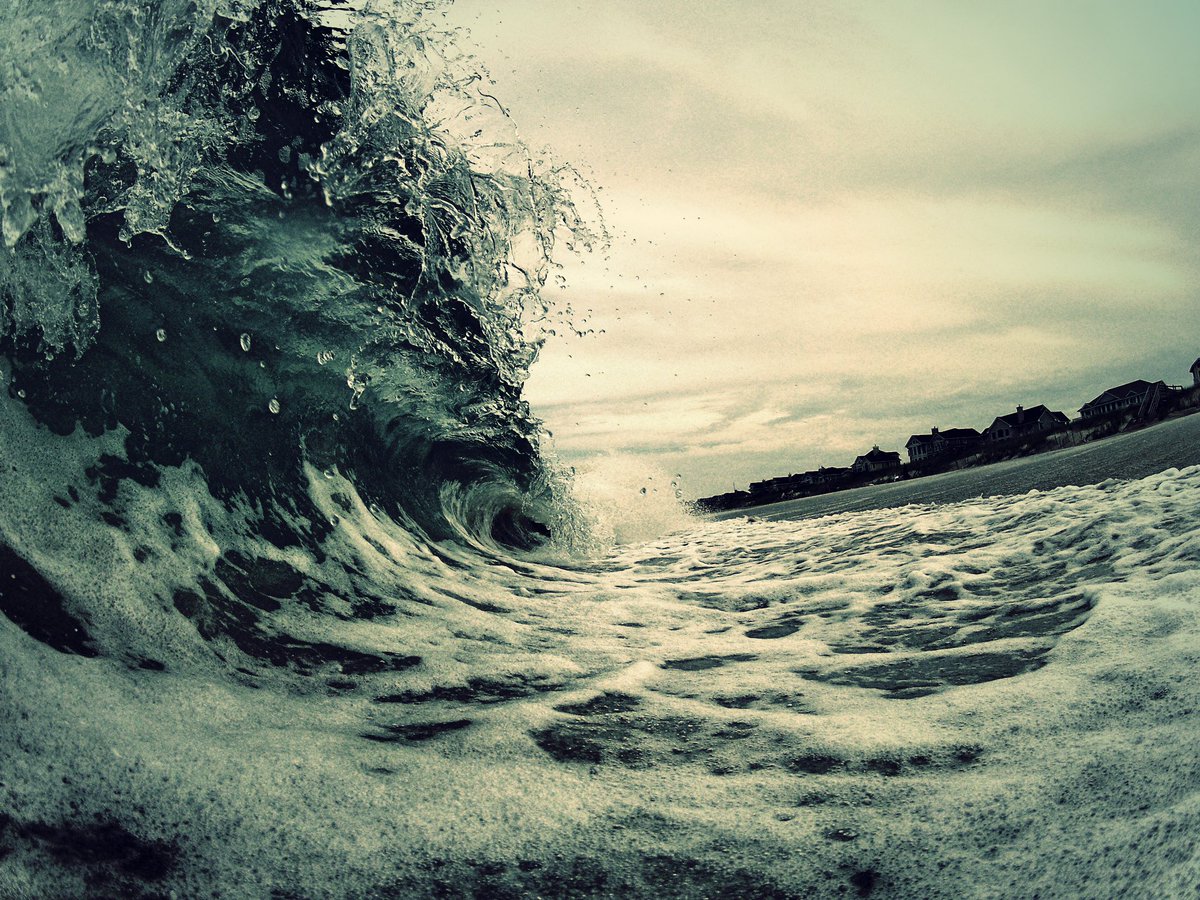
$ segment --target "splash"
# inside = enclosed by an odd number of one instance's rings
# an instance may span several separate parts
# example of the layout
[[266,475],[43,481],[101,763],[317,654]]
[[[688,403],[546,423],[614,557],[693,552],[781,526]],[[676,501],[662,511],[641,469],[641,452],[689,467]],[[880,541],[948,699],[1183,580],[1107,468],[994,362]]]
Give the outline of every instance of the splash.
[[[1171,470],[1140,481],[796,522],[695,522],[682,517],[671,476],[611,458],[569,477],[549,457],[520,388],[555,312],[541,295],[556,251],[593,240],[570,199],[573,174],[532,157],[430,3],[54,0],[0,9],[0,387],[0,896],[504,897],[955,896],[968,892],[1194,896],[1196,798],[1195,725],[1200,469]],[[1195,447],[1196,418],[1162,426],[1149,439]]]
[[[0,254],[0,336],[34,415],[67,430],[73,418],[95,434],[118,425],[130,429],[141,459],[158,463],[196,457],[220,489],[278,495],[281,483],[298,484],[301,460],[350,470],[375,501],[397,503],[434,536],[445,536],[468,518],[485,538],[493,527],[479,515],[446,517],[443,498],[483,482],[512,483],[488,495],[526,498],[494,511],[498,529],[520,546],[544,532],[527,510],[553,507],[557,481],[541,474],[539,426],[519,394],[548,326],[562,316],[542,294],[559,243],[588,249],[596,238],[572,202],[574,170],[534,158],[518,139],[506,113],[440,23],[443,4],[371,0],[359,3],[63,3],[27,14],[10,7],[0,14],[1,49],[9,61],[0,134],[0,191],[5,249]],[[220,435],[220,452],[205,452],[205,435]]]

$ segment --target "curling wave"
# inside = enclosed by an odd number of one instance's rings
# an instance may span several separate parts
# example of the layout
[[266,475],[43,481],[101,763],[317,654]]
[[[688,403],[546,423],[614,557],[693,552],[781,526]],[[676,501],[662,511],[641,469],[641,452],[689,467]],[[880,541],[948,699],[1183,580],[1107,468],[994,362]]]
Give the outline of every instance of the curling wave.
[[[1199,778],[1195,761],[1200,621],[1200,467],[1157,470],[1141,480],[847,514],[814,521],[680,523],[663,473],[640,492],[625,460],[598,461],[574,486],[585,508],[571,504],[520,390],[553,311],[540,295],[554,248],[592,240],[567,198],[569,171],[539,166],[514,137],[503,112],[439,26],[439,5],[391,0],[52,0],[0,7],[0,385],[0,789],[0,897],[728,897],[1195,896]],[[1200,416],[1071,451],[1148,459],[1177,458],[1200,443]],[[596,534],[634,542],[588,558],[564,552]]]
[[279,499],[294,495],[301,461],[351,472],[364,494],[400,507],[433,538],[468,520],[483,533],[527,545],[545,533],[518,504],[495,510],[496,528],[479,516],[447,518],[442,507],[445,484],[506,483],[522,498],[539,485],[538,426],[519,394],[550,310],[540,295],[556,237],[589,240],[552,169],[539,174],[476,75],[448,60],[425,5],[409,3],[78,3],[31,14],[9,7],[0,23],[13,78],[6,87],[0,189],[6,251],[0,258],[0,327],[12,370],[9,392],[60,434],[80,425],[92,434],[126,428],[130,465],[199,461],[214,489]]
[[[11,60],[0,133],[0,201],[6,250],[0,253],[0,346],[10,401],[74,449],[14,437],[23,427],[15,409],[7,413],[13,464],[33,473],[40,455],[74,456],[76,468],[47,500],[82,511],[76,529],[115,529],[143,564],[165,521],[175,533],[167,594],[207,641],[229,640],[247,656],[284,663],[323,655],[264,623],[306,578],[280,556],[292,552],[321,564],[336,524],[354,508],[369,510],[416,548],[452,538],[485,555],[530,551],[576,523],[559,473],[542,461],[539,426],[520,393],[553,310],[541,297],[556,240],[586,245],[592,238],[563,187],[569,171],[536,163],[510,128],[504,111],[437,26],[437,6],[404,1],[163,3],[62,3],[40,11],[0,11],[5,58]],[[88,603],[52,576],[61,563],[9,517],[0,538],[48,600],[25,611],[28,627],[111,651],[129,640],[90,633]],[[162,482],[182,466],[199,479],[189,500],[207,511],[189,536],[184,509],[158,509]],[[311,488],[313,471],[337,478],[341,490],[323,499]],[[194,552],[220,531],[227,535],[215,555]],[[29,485],[8,499],[25,507],[38,492]],[[351,652],[325,647],[326,663]]]

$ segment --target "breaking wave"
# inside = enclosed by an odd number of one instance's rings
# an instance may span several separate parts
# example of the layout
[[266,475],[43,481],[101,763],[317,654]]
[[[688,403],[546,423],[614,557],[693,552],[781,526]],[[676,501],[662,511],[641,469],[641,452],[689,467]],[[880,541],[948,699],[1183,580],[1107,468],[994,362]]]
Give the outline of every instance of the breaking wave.
[[536,162],[515,137],[502,109],[436,26],[437,6],[399,1],[362,3],[65,3],[34,12],[9,6],[0,16],[8,73],[0,147],[0,201],[6,250],[0,257],[0,327],[10,368],[9,388],[41,423],[64,435],[78,426],[95,436],[123,429],[129,467],[199,462],[214,493],[253,496],[267,519],[286,508],[312,519],[301,498],[303,464],[342,471],[360,493],[436,540],[453,534],[524,547],[544,541],[554,512],[555,481],[540,463],[538,424],[519,394],[553,311],[541,295],[556,241],[591,241],[562,184],[569,172]]
[[[0,897],[719,897],[1195,895],[1196,734],[1200,468],[1171,469],[1134,481],[842,515],[813,522],[698,522],[681,517],[669,473],[635,473],[626,459],[598,460],[573,483],[550,460],[521,390],[547,328],[573,315],[544,299],[555,253],[597,240],[572,203],[575,175],[530,153],[443,23],[440,4],[386,0],[53,0],[0,6],[0,384]],[[1184,420],[1147,438],[1194,448],[1197,426]]]

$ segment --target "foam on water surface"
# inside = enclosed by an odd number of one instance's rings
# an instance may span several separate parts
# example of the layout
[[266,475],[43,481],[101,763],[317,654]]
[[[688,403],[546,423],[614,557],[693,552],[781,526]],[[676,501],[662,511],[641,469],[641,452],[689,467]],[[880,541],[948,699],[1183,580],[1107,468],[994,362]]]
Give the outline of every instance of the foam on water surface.
[[549,325],[561,317],[541,295],[555,245],[586,246],[595,238],[567,197],[572,172],[524,149],[486,82],[438,25],[439,4],[399,1],[61,2],[0,10],[4,111],[0,152],[0,897],[793,897],[1194,896],[1198,888],[1199,468],[1170,469],[1140,480],[843,514],[811,521],[692,521],[677,508],[672,477],[608,459],[572,477],[551,459],[520,389]]
[[[1194,841],[1200,810],[1197,711],[1200,469],[1171,470],[1145,479],[945,505],[852,513],[808,522],[709,522],[572,567],[487,557],[454,543],[425,545],[370,510],[336,474],[308,471],[314,505],[340,518],[320,561],[299,551],[272,551],[236,530],[254,511],[203,500],[196,472],[164,470],[154,488],[124,479],[117,492],[125,520],[100,531],[86,516],[87,481],[69,448],[95,450],[81,438],[62,438],[23,483],[6,477],[4,488],[52,505],[36,491],[76,485],[82,500],[59,518],[0,523],[53,552],[32,558],[104,654],[90,657],[39,643],[8,618],[0,620],[4,810],[0,883],[6,896],[69,896],[99,893],[254,896],[622,896],[640,892],[671,896],[1185,896],[1197,889]],[[255,641],[210,633],[176,604],[181,557],[212,576],[224,594],[259,592],[254,634],[289,635],[303,665],[254,657]],[[8,418],[5,472],[38,427]],[[385,606],[368,618],[349,614],[365,583]],[[178,502],[179,528],[162,529],[162,514]]]

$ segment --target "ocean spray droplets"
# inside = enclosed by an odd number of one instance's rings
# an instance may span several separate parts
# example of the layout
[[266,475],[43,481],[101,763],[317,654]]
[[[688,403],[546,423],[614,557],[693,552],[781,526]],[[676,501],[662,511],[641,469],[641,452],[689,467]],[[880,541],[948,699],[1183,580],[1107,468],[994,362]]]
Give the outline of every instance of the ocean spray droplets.
[[[576,172],[528,152],[505,117],[492,117],[493,105],[468,57],[445,52],[453,36],[437,18],[442,3],[404,0],[348,4],[303,35],[297,73],[282,65],[275,34],[295,23],[326,18],[298,0],[229,0],[216,4],[168,4],[115,0],[107,3],[55,4],[53,12],[15,7],[0,14],[0,53],[14,71],[0,141],[7,172],[0,190],[3,237],[16,264],[0,267],[0,288],[37,300],[0,312],[0,334],[38,334],[44,347],[86,349],[99,326],[97,273],[87,250],[88,229],[97,216],[112,216],[126,244],[139,234],[157,234],[185,260],[198,249],[177,239],[188,226],[173,214],[214,189],[234,188],[224,169],[260,143],[290,171],[269,181],[280,197],[295,199],[297,157],[303,185],[315,181],[327,207],[341,215],[370,197],[408,211],[461,241],[461,258],[449,259],[433,241],[419,246],[423,271],[454,270],[487,310],[496,340],[517,345],[500,348],[501,375],[515,384],[527,371],[523,329],[551,311],[536,296],[561,228],[572,235],[562,246],[588,248],[597,240],[571,200]],[[314,112],[311,124],[282,120],[267,97],[286,81],[285,95]],[[264,269],[251,275],[239,266],[221,273],[231,287],[271,282]],[[399,178],[381,178],[360,194],[363,170],[379,170],[405,159]],[[347,97],[323,89],[350,68],[356,72]],[[214,226],[230,218],[226,209],[205,210]],[[387,121],[397,107],[419,127]],[[154,269],[137,272],[147,284],[161,282]],[[422,185],[454,189],[426,192]]]
[[[74,188],[88,217],[110,216],[125,244],[113,247],[138,290],[98,280],[93,266],[79,276],[97,282],[100,294],[63,338],[46,332],[44,346],[86,348],[100,306],[138,306],[136,317],[155,326],[129,340],[192,366],[191,375],[172,370],[165,392],[193,377],[213,376],[239,408],[272,412],[287,395],[290,414],[308,414],[331,400],[338,411],[319,409],[323,419],[378,417],[414,428],[411,447],[449,439],[503,458],[488,474],[523,491],[537,484],[539,503],[556,504],[569,489],[543,474],[536,450],[540,426],[519,397],[541,335],[559,320],[538,292],[547,279],[554,245],[584,252],[597,239],[572,202],[572,189],[582,184],[572,169],[528,152],[505,116],[498,117],[470,57],[443,53],[449,38],[434,7],[419,0],[385,0],[310,30],[309,5],[298,0],[223,2],[215,20],[189,4],[162,7],[162,30],[145,29],[136,0],[117,0],[97,6],[66,4],[64,29],[45,46],[98,67],[78,67],[103,93],[118,85],[123,111],[96,105],[94,121],[72,118],[68,144],[101,148]],[[53,309],[32,306],[20,322],[0,309],[0,333],[45,329]],[[14,235],[26,260],[43,271],[50,231],[33,233]],[[17,146],[22,130],[0,128],[0,156],[12,142],[32,162],[51,142]],[[278,56],[277,33],[288,22],[305,54]],[[314,111],[298,120],[268,99],[278,90]],[[98,62],[76,36],[102,33],[107,44]],[[20,107],[12,115],[35,132],[46,110]],[[242,355],[231,372],[209,351],[216,347]],[[127,61],[143,59],[155,67],[127,80]],[[33,82],[56,74],[33,61]],[[86,245],[55,264],[85,259]],[[360,76],[343,86],[340,73],[349,67]],[[344,373],[354,375],[344,395],[338,383]],[[52,99],[56,108],[76,98],[69,93]],[[75,231],[86,243],[91,220]],[[133,238],[144,232],[155,235],[148,245]],[[241,171],[251,155],[255,170]]]

